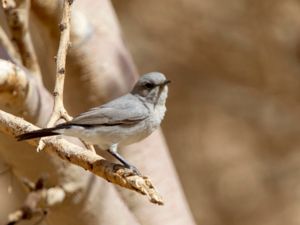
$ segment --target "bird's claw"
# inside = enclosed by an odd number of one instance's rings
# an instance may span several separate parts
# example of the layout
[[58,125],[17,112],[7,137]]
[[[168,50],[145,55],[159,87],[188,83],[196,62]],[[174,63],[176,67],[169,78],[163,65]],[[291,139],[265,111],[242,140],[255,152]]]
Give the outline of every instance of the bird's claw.
[[135,166],[131,165],[125,165],[125,167],[129,169],[135,173],[137,175],[141,176],[142,174],[140,172]]

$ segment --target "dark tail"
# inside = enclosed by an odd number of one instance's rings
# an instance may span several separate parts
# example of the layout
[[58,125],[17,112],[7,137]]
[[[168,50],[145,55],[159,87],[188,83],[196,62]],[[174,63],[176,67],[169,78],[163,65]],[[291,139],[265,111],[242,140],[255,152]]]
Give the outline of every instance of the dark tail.
[[19,142],[20,141],[31,139],[44,137],[49,136],[51,136],[58,135],[59,133],[53,131],[57,130],[57,128],[55,127],[53,128],[48,128],[37,130],[30,132],[26,133],[16,136],[16,138]]

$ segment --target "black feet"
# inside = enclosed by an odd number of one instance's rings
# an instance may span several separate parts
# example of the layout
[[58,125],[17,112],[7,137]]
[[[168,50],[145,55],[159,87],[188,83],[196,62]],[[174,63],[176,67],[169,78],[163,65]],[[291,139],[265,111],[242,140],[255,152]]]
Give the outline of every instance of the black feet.
[[114,151],[113,151],[109,149],[108,152],[119,161],[127,168],[131,170],[138,175],[142,175],[141,174],[137,168],[129,163],[126,159],[121,156],[118,152]]
[[142,175],[136,167],[132,165],[126,165],[124,164],[125,167],[131,170],[135,173],[140,176],[142,176]]

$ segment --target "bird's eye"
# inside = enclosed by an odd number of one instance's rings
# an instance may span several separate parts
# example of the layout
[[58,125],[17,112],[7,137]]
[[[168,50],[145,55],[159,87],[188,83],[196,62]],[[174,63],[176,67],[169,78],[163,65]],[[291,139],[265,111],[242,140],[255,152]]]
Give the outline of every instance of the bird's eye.
[[144,86],[149,89],[151,89],[155,87],[156,86],[152,83],[145,83],[145,85]]

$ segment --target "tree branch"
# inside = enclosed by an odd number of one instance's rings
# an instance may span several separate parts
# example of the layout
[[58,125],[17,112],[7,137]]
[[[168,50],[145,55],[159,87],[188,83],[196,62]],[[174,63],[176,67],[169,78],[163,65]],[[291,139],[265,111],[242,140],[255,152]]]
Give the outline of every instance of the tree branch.
[[[60,157],[62,159],[71,163],[79,166],[105,179],[110,182],[131,190],[133,190],[148,197],[150,202],[161,205],[163,203],[162,199],[156,191],[149,178],[144,176],[139,176],[130,170],[121,165],[109,162],[98,155],[91,151],[88,151],[63,139],[49,138],[45,138],[46,145],[45,150]],[[0,131],[10,135],[15,136],[25,132],[29,132],[38,129],[37,127],[18,117],[12,115],[0,110]],[[28,140],[29,143],[35,146],[38,144],[38,140]]]

